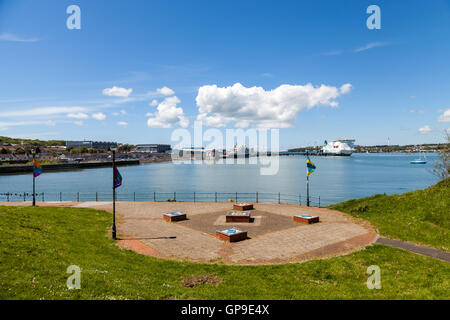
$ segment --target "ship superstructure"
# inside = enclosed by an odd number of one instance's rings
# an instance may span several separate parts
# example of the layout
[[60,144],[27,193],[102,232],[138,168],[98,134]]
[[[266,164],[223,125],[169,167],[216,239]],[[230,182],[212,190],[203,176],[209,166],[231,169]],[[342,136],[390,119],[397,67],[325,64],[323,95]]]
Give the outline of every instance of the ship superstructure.
[[341,139],[333,141],[329,142],[325,140],[324,145],[322,148],[322,152],[327,155],[345,156],[349,156],[355,151],[354,146],[355,139]]

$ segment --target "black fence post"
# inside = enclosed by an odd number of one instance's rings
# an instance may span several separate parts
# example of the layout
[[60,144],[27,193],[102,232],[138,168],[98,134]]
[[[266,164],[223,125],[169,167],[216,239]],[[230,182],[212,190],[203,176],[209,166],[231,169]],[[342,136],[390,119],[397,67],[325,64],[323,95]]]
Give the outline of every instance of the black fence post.
[[215,192],[215,202],[217,202],[217,192]]
[[42,196],[42,202],[45,202],[44,193],[43,191]]
[[176,192],[174,192],[174,201],[176,201]]
[[9,193],[7,193],[7,201],[9,202],[10,201],[9,198]]
[[280,204],[280,191],[278,194],[278,204]]
[[238,200],[238,192],[236,192],[236,198],[235,199],[237,204]]
[[81,201],[80,200],[79,192],[77,192],[77,202]]
[[301,194],[299,194],[299,205],[301,205]]
[[319,195],[319,201],[318,206],[320,209],[320,197]]
[[136,200],[136,192],[133,193],[133,199],[135,203]]
[[154,197],[154,202],[156,202],[156,192],[154,192],[154,196],[153,199]]
[[26,193],[24,191],[24,203],[26,200]]
[[59,197],[60,198],[60,202],[62,202],[62,192],[60,192]]
[[98,202],[98,192],[96,192],[96,202]]
[[196,192],[194,192],[193,195],[194,199],[193,197],[194,202],[196,202]]
[[256,203],[260,202],[259,201],[259,196],[257,191],[256,193]]

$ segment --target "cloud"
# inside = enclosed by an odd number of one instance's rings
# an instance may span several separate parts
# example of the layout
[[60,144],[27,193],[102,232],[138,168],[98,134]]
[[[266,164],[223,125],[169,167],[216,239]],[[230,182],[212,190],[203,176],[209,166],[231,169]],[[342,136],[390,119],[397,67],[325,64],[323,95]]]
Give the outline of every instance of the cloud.
[[132,93],[133,89],[130,88],[128,89],[115,86],[111,87],[113,88],[106,88],[102,91],[103,95],[110,96],[118,97],[122,97],[126,98]]
[[443,112],[443,114],[439,116],[438,121],[441,122],[450,122],[450,109],[448,109],[444,111],[443,110],[440,112]]
[[149,105],[153,107],[157,106],[158,105],[158,101],[155,99],[153,100],[152,101]]
[[0,122],[0,130],[4,130],[9,128],[10,127],[22,126],[39,125],[54,126],[57,124],[53,121],[49,120],[45,121],[26,121],[6,122]]
[[360,47],[355,49],[354,52],[360,52],[368,50],[373,48],[385,46],[389,45],[389,43],[387,42],[372,42]]
[[98,113],[92,114],[92,118],[93,118],[97,120],[101,121],[106,119],[106,115],[100,112]]
[[217,87],[217,85],[207,85],[199,88],[196,100],[199,112],[197,119],[202,120],[204,125],[210,126],[221,127],[226,126],[228,122],[233,121],[235,125],[241,127],[251,123],[258,127],[273,128],[283,128],[290,127],[296,116],[302,110],[307,110],[319,106],[337,107],[338,103],[334,99],[351,91],[351,84],[345,84],[339,88],[331,86],[323,85],[316,87],[311,84],[301,85],[282,85],[272,90],[267,91],[261,87],[244,87],[241,83],[237,83],[232,86],[226,87]]
[[342,94],[346,94],[350,92],[352,88],[352,85],[349,83],[345,84],[340,87],[340,93]]
[[125,127],[129,124],[128,123],[123,121],[119,121],[121,122],[117,122],[117,125]]
[[170,128],[174,125],[178,125],[184,128],[187,128],[189,124],[189,120],[185,116],[182,108],[177,106],[181,101],[175,96],[171,97],[167,97],[158,105],[157,110],[153,115],[153,117],[148,119],[147,123],[148,127]]
[[39,38],[35,38],[23,37],[19,36],[9,33],[3,33],[1,34],[0,35],[0,41],[4,41],[21,42],[37,42],[41,40]]
[[74,113],[85,112],[89,109],[82,107],[75,106],[73,107],[44,107],[29,109],[10,111],[0,112],[0,118],[7,117],[20,117],[41,116],[45,116],[65,114]]
[[157,93],[161,94],[162,95],[167,96],[174,95],[175,92],[171,89],[165,86],[161,88],[159,88],[157,89]]
[[76,124],[74,125],[83,126],[84,122],[83,124],[83,121],[75,121],[72,123]]
[[70,113],[67,115],[69,118],[78,119],[87,119],[89,118],[88,114],[84,113],[80,113],[82,112],[78,113]]
[[422,134],[428,134],[431,130],[431,128],[427,125],[423,126],[425,127],[419,128],[419,132]]
[[123,109],[118,112],[113,112],[112,115],[115,116],[125,115],[127,114],[126,110]]

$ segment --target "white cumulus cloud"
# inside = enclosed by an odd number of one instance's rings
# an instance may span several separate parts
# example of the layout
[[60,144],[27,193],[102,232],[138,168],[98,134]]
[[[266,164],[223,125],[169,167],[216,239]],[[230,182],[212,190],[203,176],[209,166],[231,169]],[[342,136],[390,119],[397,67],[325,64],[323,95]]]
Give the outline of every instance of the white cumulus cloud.
[[350,92],[352,88],[352,85],[348,83],[343,85],[340,88],[340,93],[342,94],[346,94]]
[[121,122],[117,122],[117,125],[125,127],[129,124],[128,123],[123,121],[119,121]]
[[184,128],[188,127],[189,121],[185,116],[182,108],[177,106],[181,101],[175,96],[166,98],[157,106],[157,112],[153,113],[153,117],[148,119],[147,123],[148,127],[170,128],[174,125],[178,125]]
[[106,119],[106,115],[100,112],[98,113],[92,114],[92,118],[93,118],[97,120],[101,121]]
[[78,119],[86,119],[90,116],[87,115],[89,114],[83,113],[79,112],[81,113],[70,113],[67,115],[69,118]]
[[442,109],[441,112],[443,112],[442,115],[439,116],[438,121],[441,122],[450,122],[450,109],[448,109],[444,111]]
[[430,132],[431,130],[430,126],[426,125],[424,127],[420,128],[419,127],[419,132],[422,134],[426,134]]
[[159,88],[157,89],[157,93],[161,94],[162,95],[167,96],[174,95],[175,92],[171,89],[165,86],[161,88]]
[[210,126],[221,127],[226,126],[228,122],[235,122],[235,126],[240,127],[246,127],[251,123],[258,127],[275,128],[281,128],[290,127],[296,116],[302,110],[307,110],[319,106],[338,107],[338,102],[334,100],[342,95],[350,92],[352,87],[351,84],[344,84],[340,88],[326,85],[314,86],[310,83],[305,85],[291,85],[285,84],[278,87],[273,90],[266,90],[261,87],[246,87],[239,83],[237,83],[232,86],[226,87],[219,87],[216,85],[206,85],[199,88],[196,100],[199,113],[197,119],[203,121],[204,125]]
[[157,106],[158,105],[158,101],[155,99],[153,100],[152,101],[149,105],[153,107]]
[[115,86],[111,87],[113,88],[106,88],[101,92],[105,95],[109,96],[122,97],[126,98],[132,93],[133,89],[130,88],[128,89]]

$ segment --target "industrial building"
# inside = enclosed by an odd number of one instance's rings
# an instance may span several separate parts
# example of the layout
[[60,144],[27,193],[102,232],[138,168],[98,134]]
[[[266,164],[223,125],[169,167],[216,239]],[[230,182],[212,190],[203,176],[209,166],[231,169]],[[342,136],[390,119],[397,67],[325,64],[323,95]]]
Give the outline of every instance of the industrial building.
[[138,144],[137,146],[136,144],[137,152],[150,153],[166,153],[166,152],[171,150],[171,146],[170,145],[162,144]]

